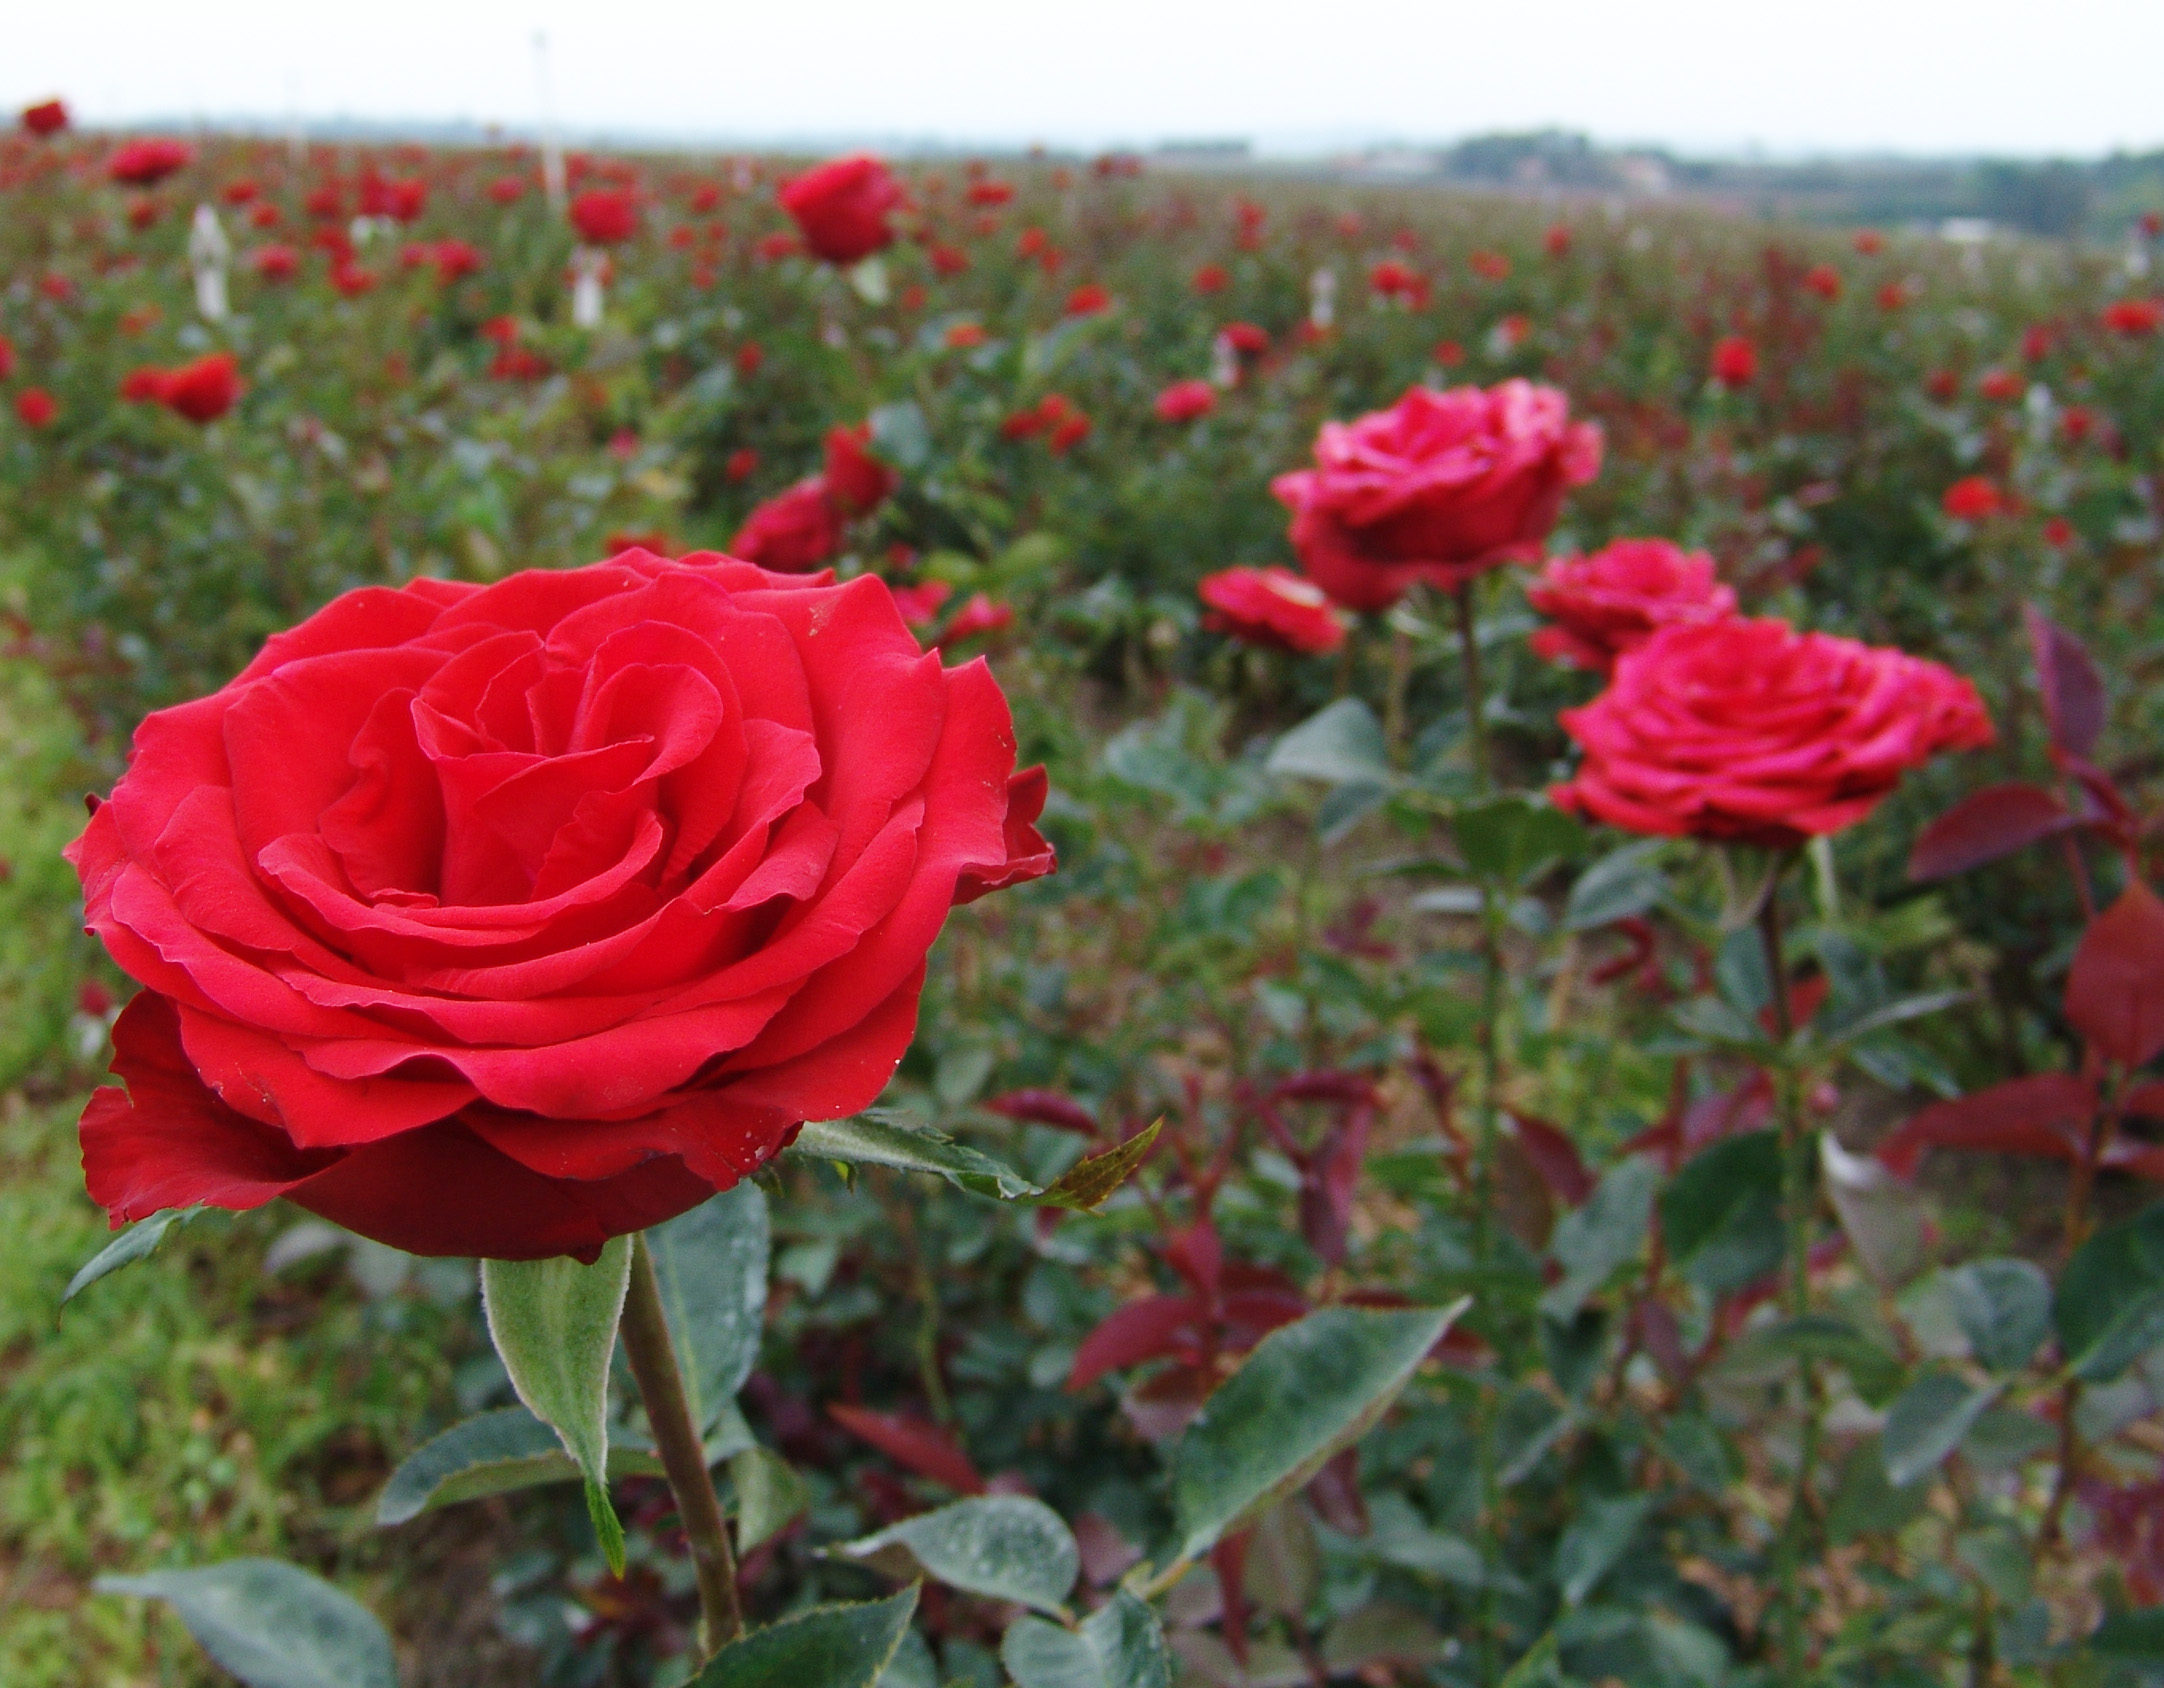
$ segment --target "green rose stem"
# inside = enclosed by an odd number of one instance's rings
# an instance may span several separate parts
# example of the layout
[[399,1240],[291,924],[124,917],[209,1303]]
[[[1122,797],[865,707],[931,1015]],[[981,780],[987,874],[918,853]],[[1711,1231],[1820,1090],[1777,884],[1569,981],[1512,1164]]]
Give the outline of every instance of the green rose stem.
[[[1493,883],[1481,881],[1481,1011],[1478,1028],[1480,1079],[1473,1176],[1474,1268],[1477,1287],[1486,1288],[1493,1278],[1495,1175],[1499,1131],[1501,1066],[1500,1021],[1504,980],[1501,934],[1504,905]],[[1480,1597],[1481,1681],[1492,1682],[1498,1678],[1497,1546],[1501,1538],[1501,1496],[1496,1443],[1499,1397],[1493,1389],[1481,1390],[1476,1427],[1476,1465],[1482,1524],[1480,1547],[1484,1572]],[[1494,790],[1485,723],[1485,692],[1476,631],[1474,581],[1468,579],[1454,590],[1459,636],[1460,668],[1468,722],[1471,770],[1476,794],[1484,798]]]
[[619,1330],[691,1550],[701,1605],[700,1662],[740,1636],[744,1627],[736,1583],[736,1566],[727,1527],[697,1427],[693,1420],[665,1319],[653,1259],[643,1234],[634,1239],[630,1279]]
[[1492,780],[1486,730],[1484,685],[1477,637],[1474,595],[1475,580],[1467,580],[1454,589],[1459,635],[1460,664],[1464,682],[1470,741],[1470,758],[1477,792],[1485,796],[1491,788]]
[[[1779,1052],[1773,1071],[1781,1151],[1781,1210],[1784,1239],[1782,1307],[1792,1320],[1809,1312],[1809,1250],[1814,1207],[1811,1159],[1817,1142],[1802,1120],[1798,1078],[1791,1045],[1794,1023],[1783,954],[1780,890],[1794,851],[1777,856],[1767,873],[1757,920],[1769,983],[1771,1011]],[[1776,1548],[1783,1680],[1800,1685],[1808,1675],[1799,1565],[1814,1486],[1820,1434],[1818,1406],[1819,1385],[1815,1364],[1807,1358],[1800,1360],[1803,1423],[1793,1493]]]

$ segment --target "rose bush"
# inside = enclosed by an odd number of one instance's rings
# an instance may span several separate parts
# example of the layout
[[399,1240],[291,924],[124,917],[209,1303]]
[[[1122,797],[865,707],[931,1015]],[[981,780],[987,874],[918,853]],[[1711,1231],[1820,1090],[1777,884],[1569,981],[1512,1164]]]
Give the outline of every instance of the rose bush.
[[1293,512],[1291,538],[1305,571],[1339,603],[1356,611],[1386,608],[1419,580],[1448,590],[1505,561],[1530,561],[1555,520],[1565,490],[1593,479],[1602,460],[1599,428],[1568,420],[1568,402],[1561,392],[1514,378],[1491,388],[1411,389],[1397,405],[1351,423],[1324,423],[1314,449],[1316,467],[1278,476],[1271,489]]
[[1981,747],[1993,741],[1992,727],[1972,684],[1935,663],[1843,638],[1797,631],[1777,619],[1734,619],[1666,627],[1618,662],[1610,688],[1589,706],[1562,712],[1559,720],[1585,753],[1577,776],[1551,791],[1558,805],[1634,832],[1788,848],[1861,820],[1913,769],[1944,749]]
[[257,1206],[280,1195],[355,1231],[416,1253],[522,1258],[579,1253],[686,1209],[769,1160],[804,1120],[857,1112],[878,1096],[911,1038],[926,954],[951,905],[1052,868],[1033,823],[1046,795],[1041,769],[1017,776],[1007,704],[982,662],[947,670],[910,635],[883,583],[778,577],[711,553],[672,562],[638,550],[577,571],[520,573],[488,588],[430,580],[349,594],[269,644],[231,685],[144,721],[129,769],[73,847],[92,931],[143,986],[114,1030],[120,1088],[97,1091],[80,1124],[88,1186],[116,1224],[171,1205]]

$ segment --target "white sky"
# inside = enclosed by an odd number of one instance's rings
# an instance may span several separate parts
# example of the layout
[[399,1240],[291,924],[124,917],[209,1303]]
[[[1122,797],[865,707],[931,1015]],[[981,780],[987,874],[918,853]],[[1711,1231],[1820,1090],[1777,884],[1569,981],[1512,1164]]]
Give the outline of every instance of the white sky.
[[76,0],[58,5],[8,0],[0,33],[0,101],[11,107],[57,92],[89,123],[194,115],[283,121],[290,112],[390,119],[471,119],[529,127],[538,113],[532,32],[549,33],[556,108],[567,129],[781,140],[848,137],[1095,146],[1230,135],[1295,149],[1381,138],[1428,140],[1557,124],[1613,141],[1665,143],[1689,151],[2094,153],[2164,147],[2164,0],[1373,0],[432,0]]

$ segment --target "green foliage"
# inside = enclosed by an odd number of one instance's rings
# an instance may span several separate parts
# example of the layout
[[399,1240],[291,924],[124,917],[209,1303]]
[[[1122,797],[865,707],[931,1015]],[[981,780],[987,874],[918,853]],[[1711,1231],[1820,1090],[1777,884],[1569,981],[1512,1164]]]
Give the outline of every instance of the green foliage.
[[171,1605],[207,1654],[248,1688],[399,1688],[390,1639],[367,1609],[332,1586],[287,1563],[263,1559],[240,1559],[198,1569],[159,1571],[98,1579],[101,1592],[161,1600]]

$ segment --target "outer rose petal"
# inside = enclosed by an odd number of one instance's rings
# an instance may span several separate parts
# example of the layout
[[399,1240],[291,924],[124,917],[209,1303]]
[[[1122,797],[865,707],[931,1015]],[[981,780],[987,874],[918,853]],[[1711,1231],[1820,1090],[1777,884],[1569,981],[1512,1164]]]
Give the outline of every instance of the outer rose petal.
[[996,869],[969,869],[962,874],[954,899],[957,906],[974,901],[991,892],[1056,872],[1056,851],[1036,828],[1049,794],[1048,774],[1043,764],[1015,773],[1009,780],[1007,812],[1004,824],[1007,853],[1006,865]]

